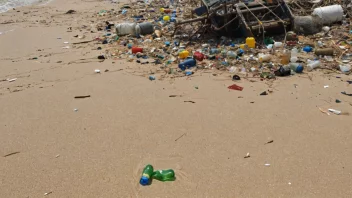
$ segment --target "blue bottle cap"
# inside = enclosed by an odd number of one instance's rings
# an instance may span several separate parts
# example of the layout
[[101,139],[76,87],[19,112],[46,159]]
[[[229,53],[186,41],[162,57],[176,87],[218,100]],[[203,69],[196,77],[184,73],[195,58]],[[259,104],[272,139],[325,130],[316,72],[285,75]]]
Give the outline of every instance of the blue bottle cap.
[[304,68],[302,67],[304,66],[301,65],[297,66],[297,67],[295,72],[298,73],[302,73]]
[[149,178],[148,178],[144,176],[142,176],[140,180],[140,184],[144,186],[148,185],[149,183]]

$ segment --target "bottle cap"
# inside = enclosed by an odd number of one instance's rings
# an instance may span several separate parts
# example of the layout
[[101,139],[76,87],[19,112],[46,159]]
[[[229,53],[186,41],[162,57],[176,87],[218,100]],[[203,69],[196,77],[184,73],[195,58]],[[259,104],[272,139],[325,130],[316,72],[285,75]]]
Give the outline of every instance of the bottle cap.
[[301,65],[297,66],[297,67],[295,72],[298,73],[302,73],[303,71],[303,67],[304,66]]
[[142,176],[140,180],[140,184],[144,186],[149,184],[149,178],[144,176]]

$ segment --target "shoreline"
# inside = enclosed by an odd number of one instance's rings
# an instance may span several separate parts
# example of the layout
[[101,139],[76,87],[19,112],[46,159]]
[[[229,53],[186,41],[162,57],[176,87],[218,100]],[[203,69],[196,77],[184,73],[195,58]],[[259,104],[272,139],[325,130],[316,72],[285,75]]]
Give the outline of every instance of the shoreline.
[[[5,11],[0,11],[0,14],[5,13],[11,10],[15,9],[19,9],[23,7],[38,6],[45,6],[49,4],[55,0],[47,0],[44,2],[38,1],[40,2],[35,2],[28,4],[22,5],[18,5],[14,7],[12,7],[12,6],[5,9],[3,10]],[[4,4],[3,6],[5,6]]]

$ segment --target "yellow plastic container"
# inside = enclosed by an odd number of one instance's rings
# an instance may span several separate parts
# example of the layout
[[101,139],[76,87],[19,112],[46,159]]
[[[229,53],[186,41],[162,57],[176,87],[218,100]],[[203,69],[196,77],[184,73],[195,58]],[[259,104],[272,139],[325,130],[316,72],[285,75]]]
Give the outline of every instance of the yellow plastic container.
[[160,8],[160,12],[163,13],[164,13],[164,8]]
[[190,51],[185,50],[179,53],[179,58],[184,59],[188,57],[190,53],[188,52]]
[[170,16],[164,16],[163,19],[165,21],[170,21]]
[[255,38],[251,37],[248,37],[246,40],[246,44],[247,44],[249,48],[255,48],[256,44]]
[[246,48],[246,44],[241,44],[240,47],[241,49],[245,49]]

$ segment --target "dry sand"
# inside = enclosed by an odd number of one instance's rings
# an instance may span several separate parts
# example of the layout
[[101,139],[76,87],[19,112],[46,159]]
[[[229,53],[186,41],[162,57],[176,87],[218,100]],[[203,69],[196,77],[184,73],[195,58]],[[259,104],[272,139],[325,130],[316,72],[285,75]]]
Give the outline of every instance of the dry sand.
[[[323,75],[323,71],[293,77],[281,78],[270,85],[273,92],[267,96],[258,96],[270,86],[256,78],[254,83],[244,79],[238,84],[244,87],[244,91],[229,91],[226,87],[233,84],[226,75],[212,76],[213,72],[197,74],[193,77],[151,81],[138,75],[140,65],[128,64],[121,60],[110,60],[100,63],[93,59],[88,62],[76,60],[84,58],[95,58],[100,52],[93,43],[62,50],[65,41],[71,42],[80,41],[72,36],[81,33],[79,27],[97,22],[93,14],[102,8],[118,8],[106,1],[56,0],[45,6],[35,6],[19,8],[0,15],[0,41],[0,197],[8,198],[31,197],[43,197],[45,193],[50,193],[47,197],[261,197],[352,197],[352,135],[351,116],[324,115],[318,108],[333,108],[352,113],[352,97],[342,96],[341,91],[352,92],[352,88],[345,81],[352,77],[338,74]],[[142,168],[149,163],[158,169],[175,169],[177,181],[164,183],[155,181],[149,187],[143,187],[138,184]],[[68,15],[63,14],[70,9],[78,10],[76,14]],[[85,99],[73,99],[78,95],[92,95]],[[94,69],[111,70],[94,75]],[[18,78],[13,82],[7,82],[8,78]],[[73,27],[73,32],[67,32],[67,27]],[[339,99],[343,102],[337,105],[334,99]],[[10,156],[2,157],[13,152],[20,152]],[[243,158],[249,151],[251,158]],[[184,97],[170,98],[174,94]],[[184,103],[187,99],[197,103]],[[38,60],[28,60],[36,56]],[[331,86],[324,90],[323,85]],[[274,140],[270,145],[264,143]]]

